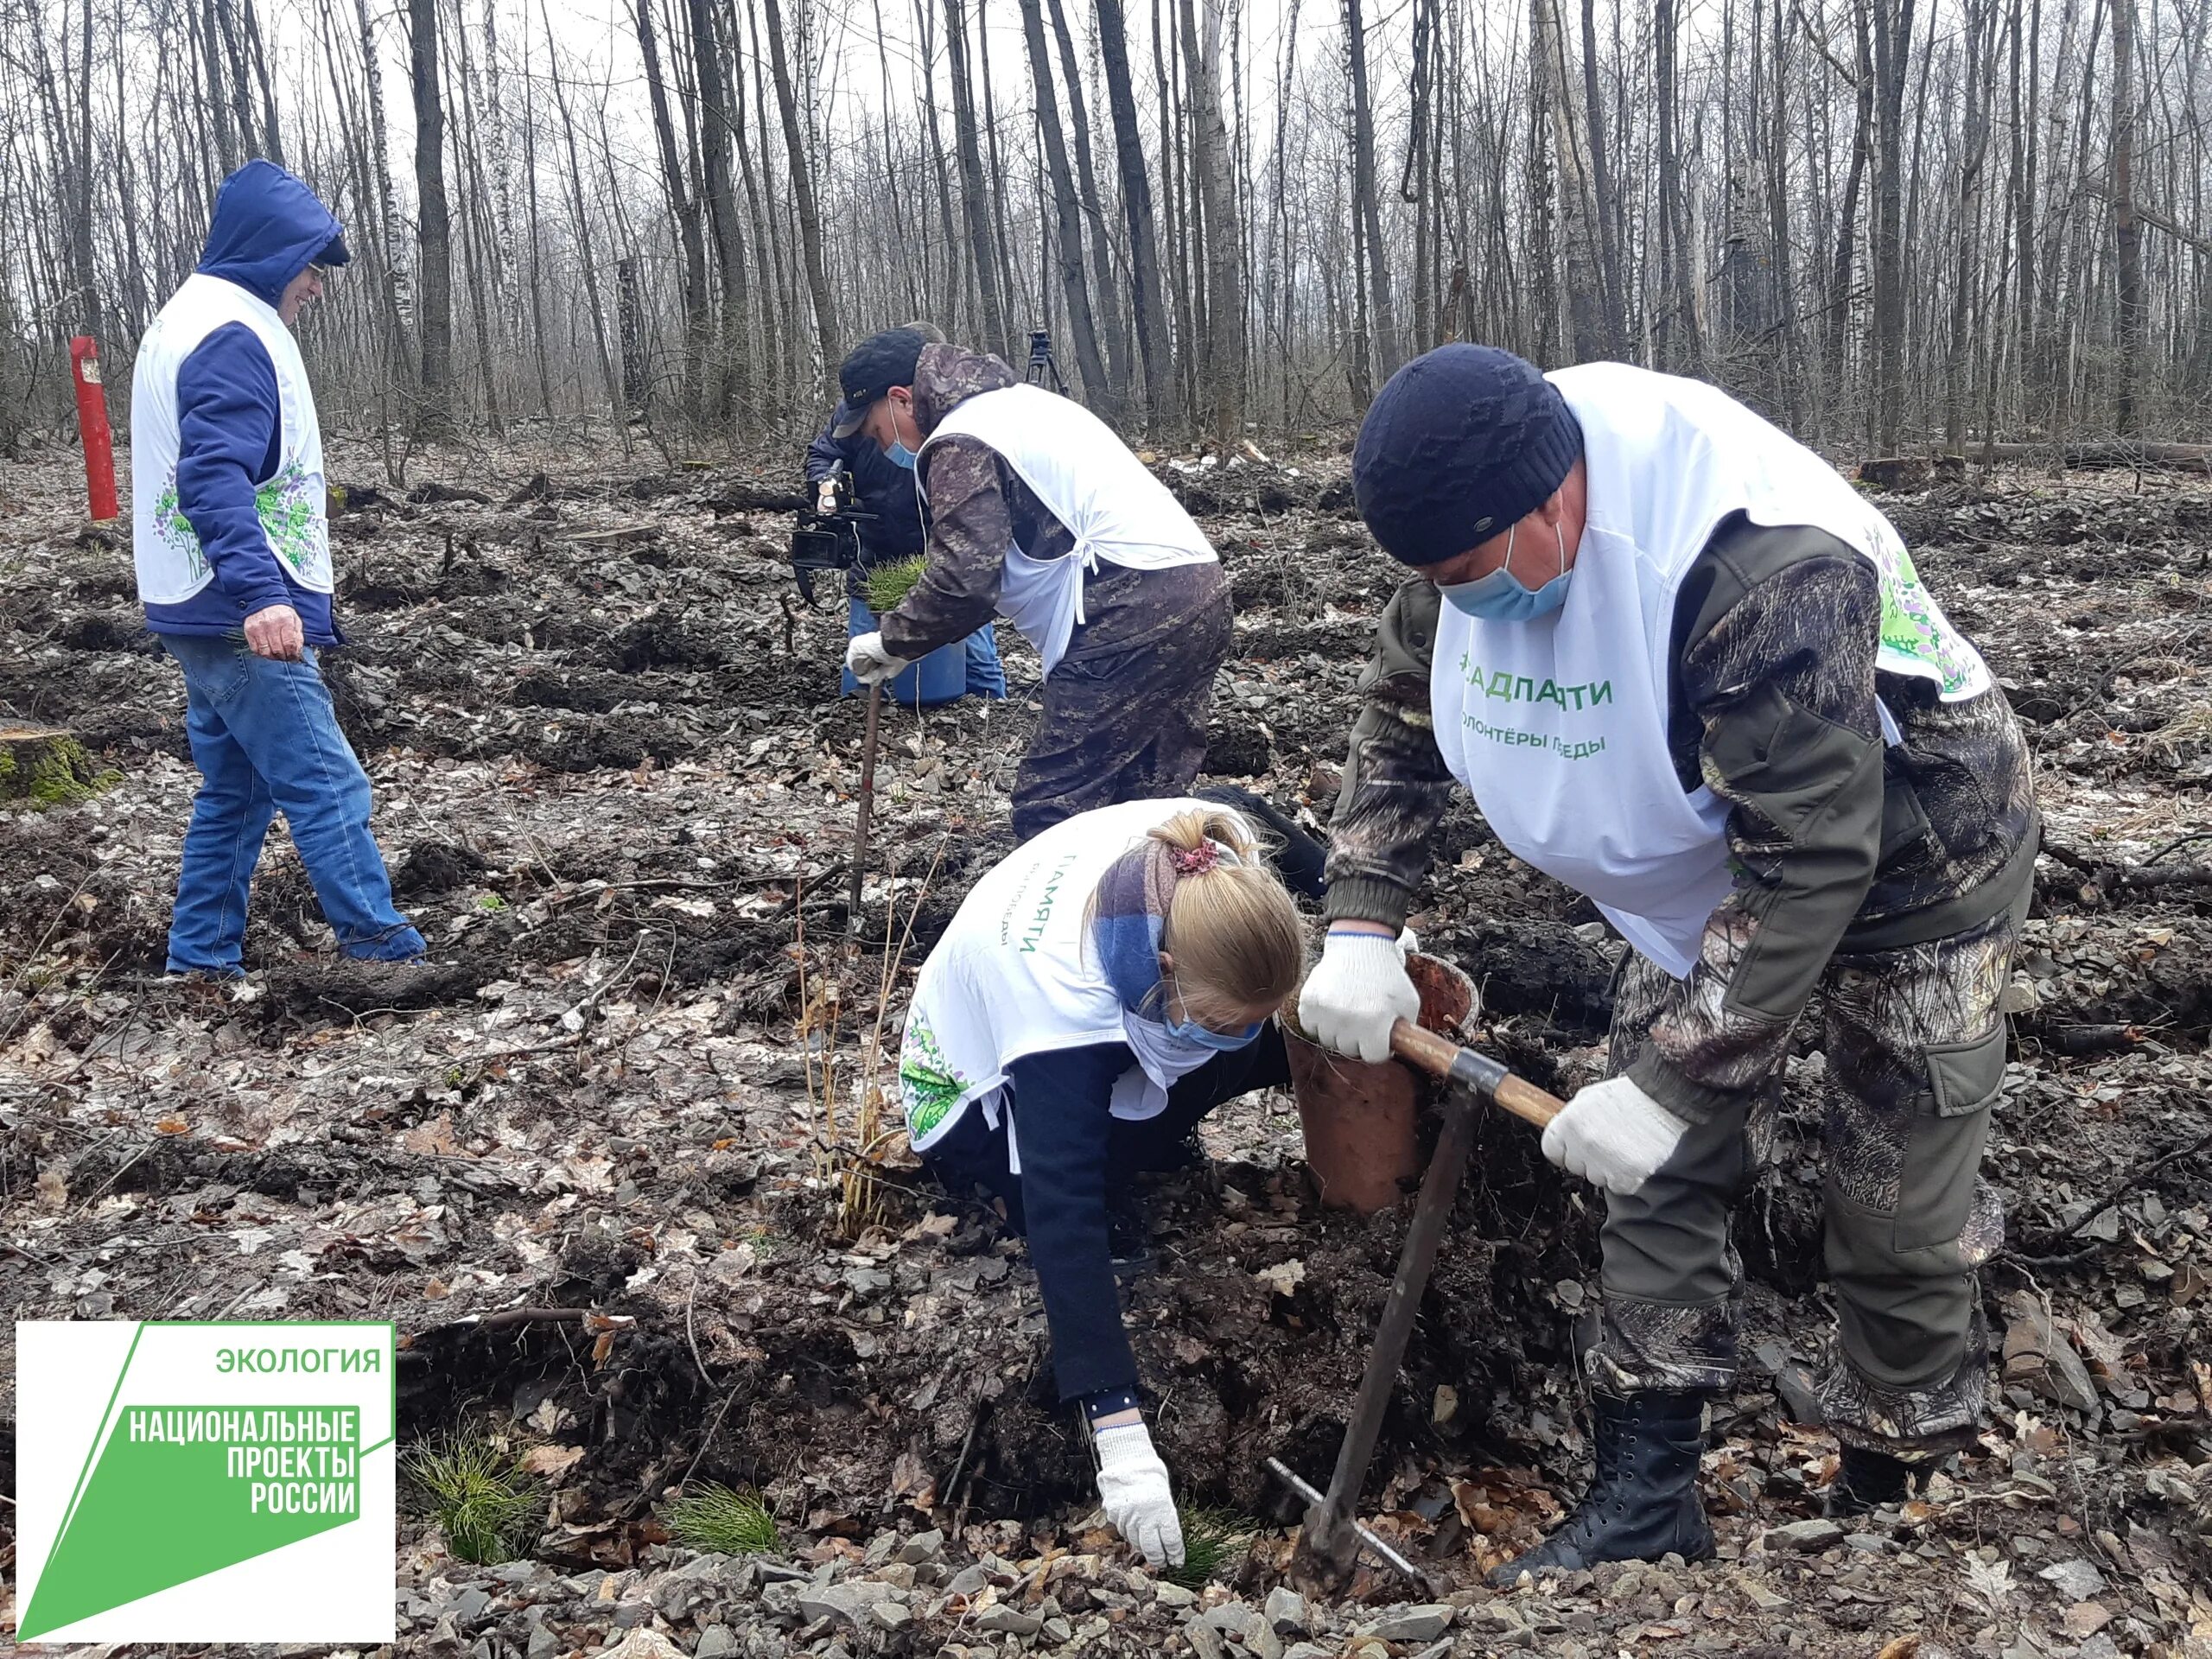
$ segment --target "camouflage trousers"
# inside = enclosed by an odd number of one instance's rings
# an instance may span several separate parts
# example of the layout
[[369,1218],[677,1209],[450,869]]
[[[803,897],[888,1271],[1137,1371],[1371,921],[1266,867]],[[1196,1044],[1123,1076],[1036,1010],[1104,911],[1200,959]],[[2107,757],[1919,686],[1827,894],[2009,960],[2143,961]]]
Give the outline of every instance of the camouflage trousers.
[[1230,645],[1234,619],[1229,591],[1216,566],[1155,572],[1140,590],[1126,571],[1094,580],[1086,598],[1092,601],[1110,582],[1134,594],[1109,613],[1114,634],[1139,632],[1140,643],[1117,646],[1096,611],[1044,683],[1042,716],[1017,772],[1012,802],[1012,827],[1018,842],[1080,812],[1136,799],[1187,793],[1205,759],[1215,678]]
[[[1938,1457],[1970,1441],[1978,1429],[1987,1389],[1987,1342],[1975,1271],[2003,1243],[2002,1210],[1978,1172],[2005,1066],[2006,1031],[1998,1001],[2009,976],[2018,918],[2009,912],[1949,938],[1877,954],[1833,957],[1820,982],[1831,1099],[1823,1128],[1824,1257],[1840,1319],[1818,1389],[1827,1422],[1840,1440],[1915,1460]],[[1740,1264],[1729,1237],[1730,1209],[1758,1173],[1778,1084],[1690,1128],[1669,1160],[1637,1194],[1610,1197],[1602,1235],[1604,1305],[1599,1338],[1587,1357],[1593,1388],[1612,1395],[1645,1389],[1727,1390],[1736,1377]],[[1632,955],[1618,988],[1610,1059],[1616,1072],[1631,1064],[1678,982]]]

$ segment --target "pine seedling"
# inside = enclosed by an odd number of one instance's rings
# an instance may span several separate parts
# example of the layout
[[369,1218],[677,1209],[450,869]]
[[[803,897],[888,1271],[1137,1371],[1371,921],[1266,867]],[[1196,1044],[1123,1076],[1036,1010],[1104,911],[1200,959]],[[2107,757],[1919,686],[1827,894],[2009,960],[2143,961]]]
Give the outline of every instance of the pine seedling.
[[872,613],[880,618],[896,608],[918,584],[925,569],[925,558],[918,556],[880,565],[868,572],[864,582],[866,601]]
[[685,1547],[702,1552],[734,1555],[752,1555],[779,1552],[783,1541],[773,1514],[756,1491],[734,1490],[715,1483],[683,1495],[669,1506],[663,1517],[671,1534]]
[[402,1462],[406,1473],[428,1500],[429,1507],[453,1556],[476,1565],[492,1565],[512,1560],[522,1554],[541,1512],[541,1497],[535,1483],[513,1455],[480,1434],[456,1432],[410,1449]]
[[1166,1568],[1163,1576],[1183,1588],[1196,1592],[1234,1566],[1246,1551],[1257,1524],[1249,1517],[1226,1509],[1199,1507],[1179,1510],[1185,1555],[1182,1566]]

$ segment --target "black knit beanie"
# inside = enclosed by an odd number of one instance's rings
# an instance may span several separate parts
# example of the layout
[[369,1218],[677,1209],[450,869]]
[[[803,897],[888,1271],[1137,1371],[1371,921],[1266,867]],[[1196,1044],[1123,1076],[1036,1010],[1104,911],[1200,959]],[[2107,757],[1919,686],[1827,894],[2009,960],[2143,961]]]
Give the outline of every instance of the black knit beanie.
[[1456,343],[1429,352],[1397,370],[1377,396],[1363,423],[1354,452],[1354,493],[1359,512],[1376,540],[1392,557],[1409,566],[1430,566],[1465,552],[1532,512],[1557,490],[1582,452],[1580,426],[1560,394],[1532,364],[1501,348]]

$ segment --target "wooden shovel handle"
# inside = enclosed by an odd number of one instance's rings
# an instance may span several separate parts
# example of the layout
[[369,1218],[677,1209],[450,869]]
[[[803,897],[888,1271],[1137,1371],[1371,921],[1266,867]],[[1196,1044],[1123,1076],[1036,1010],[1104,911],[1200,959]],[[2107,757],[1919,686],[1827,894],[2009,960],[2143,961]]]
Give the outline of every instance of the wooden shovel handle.
[[1497,1106],[1539,1128],[1547,1128],[1566,1103],[1506,1070],[1497,1062],[1402,1018],[1392,1029],[1391,1044],[1395,1055],[1444,1081],[1466,1085],[1493,1101]]

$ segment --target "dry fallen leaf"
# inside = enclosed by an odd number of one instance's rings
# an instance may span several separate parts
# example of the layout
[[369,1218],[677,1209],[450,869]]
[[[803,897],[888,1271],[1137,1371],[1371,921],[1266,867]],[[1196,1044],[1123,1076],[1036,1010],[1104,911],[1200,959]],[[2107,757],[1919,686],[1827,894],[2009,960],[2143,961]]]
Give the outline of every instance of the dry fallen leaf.
[[461,1150],[454,1137],[451,1113],[444,1111],[433,1120],[404,1132],[402,1138],[404,1150],[418,1155],[459,1155]]
[[156,1132],[168,1136],[186,1133],[189,1127],[188,1121],[181,1116],[171,1116],[158,1119],[155,1126]]
[[556,1476],[569,1468],[583,1457],[585,1447],[540,1445],[530,1448],[520,1459],[522,1467],[529,1473],[541,1477]]
[[35,1183],[38,1204],[41,1209],[57,1211],[66,1207],[68,1198],[68,1185],[63,1166],[57,1162],[48,1162],[41,1170]]

